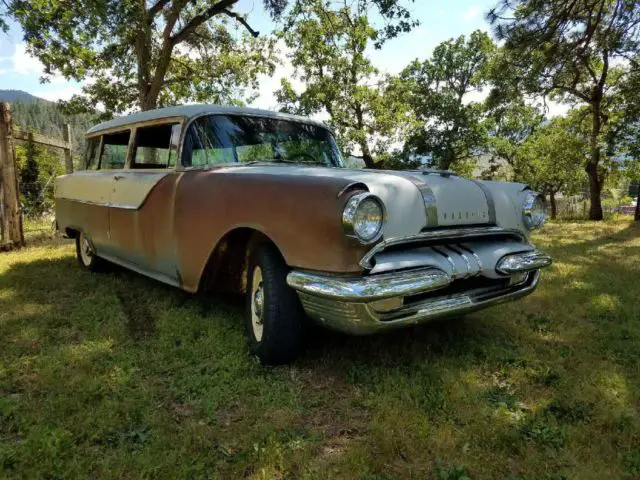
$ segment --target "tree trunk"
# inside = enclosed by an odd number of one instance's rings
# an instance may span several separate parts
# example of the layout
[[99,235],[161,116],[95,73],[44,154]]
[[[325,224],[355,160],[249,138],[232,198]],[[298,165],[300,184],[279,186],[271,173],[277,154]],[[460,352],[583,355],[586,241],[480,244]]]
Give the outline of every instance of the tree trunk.
[[634,220],[640,222],[640,184],[639,186],[637,196],[635,212],[634,216]]
[[369,169],[380,169],[380,164],[375,162],[367,143],[364,140],[360,145],[362,152],[362,158],[365,164],[365,167]]
[[556,220],[557,216],[557,206],[556,202],[555,193],[554,191],[550,191],[549,193],[551,212],[551,218],[552,220]]
[[0,219],[3,235],[1,247],[12,248],[19,248],[25,246],[19,198],[19,192],[12,135],[12,128],[11,109],[8,103],[0,102]]
[[600,161],[601,151],[599,143],[599,136],[602,128],[601,109],[600,101],[596,101],[591,105],[592,115],[592,130],[590,136],[590,158],[585,169],[589,178],[590,196],[591,201],[589,215],[589,220],[599,221],[603,220],[603,213],[601,201],[601,192],[603,179],[599,175],[598,169]]

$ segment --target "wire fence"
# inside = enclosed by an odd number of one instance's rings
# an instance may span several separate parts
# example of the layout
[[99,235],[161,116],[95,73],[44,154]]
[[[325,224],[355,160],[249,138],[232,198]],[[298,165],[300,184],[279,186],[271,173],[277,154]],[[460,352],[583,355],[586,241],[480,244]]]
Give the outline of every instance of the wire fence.
[[47,178],[33,182],[23,182],[19,184],[21,194],[20,199],[21,212],[25,237],[30,238],[48,236],[52,236],[56,233],[55,222],[54,191],[56,175],[52,175]]

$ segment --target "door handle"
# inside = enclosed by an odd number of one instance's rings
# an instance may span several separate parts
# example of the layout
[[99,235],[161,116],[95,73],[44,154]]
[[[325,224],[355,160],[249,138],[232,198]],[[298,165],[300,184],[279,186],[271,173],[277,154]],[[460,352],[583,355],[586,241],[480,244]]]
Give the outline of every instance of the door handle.
[[124,176],[120,175],[116,175],[115,177],[114,175],[114,180],[117,181],[118,181],[125,178]]

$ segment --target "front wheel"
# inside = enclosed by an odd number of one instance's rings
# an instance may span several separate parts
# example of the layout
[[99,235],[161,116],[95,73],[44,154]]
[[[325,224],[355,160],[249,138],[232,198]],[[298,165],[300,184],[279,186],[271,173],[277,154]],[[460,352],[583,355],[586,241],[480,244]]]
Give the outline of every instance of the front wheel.
[[303,340],[304,313],[296,292],[285,283],[288,269],[278,250],[273,245],[264,244],[258,246],[251,254],[247,281],[245,327],[245,331],[251,352],[259,358],[261,363],[275,365],[289,362],[298,356],[302,348]]

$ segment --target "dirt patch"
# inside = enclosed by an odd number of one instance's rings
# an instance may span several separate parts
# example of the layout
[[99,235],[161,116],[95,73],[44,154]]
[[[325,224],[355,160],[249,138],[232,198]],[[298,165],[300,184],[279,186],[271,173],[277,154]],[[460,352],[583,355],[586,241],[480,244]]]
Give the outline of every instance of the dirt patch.
[[156,330],[156,324],[155,319],[145,301],[134,294],[121,285],[116,288],[116,295],[127,318],[127,328],[132,338],[136,341],[144,340],[154,335]]

